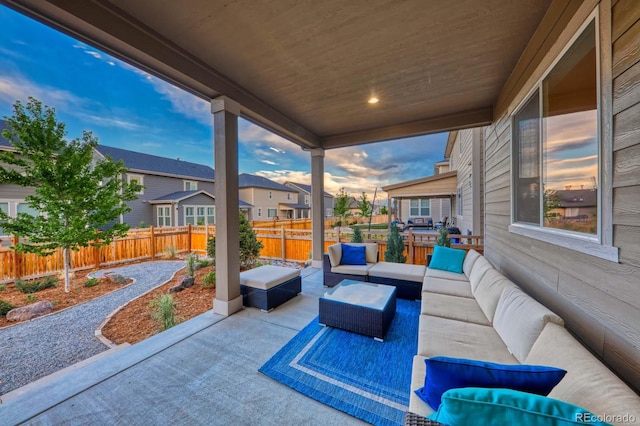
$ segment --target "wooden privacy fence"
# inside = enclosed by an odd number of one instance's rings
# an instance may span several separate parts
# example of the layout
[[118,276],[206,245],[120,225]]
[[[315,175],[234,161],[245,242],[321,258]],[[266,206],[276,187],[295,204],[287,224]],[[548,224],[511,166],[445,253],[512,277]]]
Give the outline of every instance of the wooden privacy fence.
[[[284,226],[288,229],[304,229],[311,230],[312,219],[281,219],[279,220],[255,221],[251,222],[253,228],[280,228]],[[388,223],[388,215],[375,215],[377,216],[372,216],[371,220],[371,224]],[[340,218],[338,217],[333,217],[331,218],[325,218],[324,223],[325,229],[332,228]],[[347,219],[362,224],[369,223],[369,217],[351,217]]]
[[[195,226],[189,225],[181,227],[141,228],[131,229],[126,237],[114,240],[111,244],[100,247],[84,247],[70,253],[72,270],[96,269],[133,261],[150,260],[162,257],[168,247],[173,247],[177,253],[195,252],[201,254],[206,254],[206,245],[209,238],[215,235],[215,226]],[[278,228],[254,228],[258,238],[264,244],[260,254],[260,258],[302,262],[311,258],[312,242],[312,231],[307,229],[293,229],[282,225]],[[63,270],[63,261],[62,250],[58,250],[48,256],[44,257],[33,254],[20,254],[6,247],[0,249],[0,282],[8,282],[17,279],[31,279],[57,273]],[[407,263],[425,264],[427,255],[432,253],[438,234],[416,233],[410,231],[403,234]],[[388,230],[362,230],[363,239],[368,242],[377,242],[379,247],[380,260],[384,260]],[[474,249],[483,254],[483,239],[479,236],[464,236],[457,237],[458,243],[453,243],[452,247],[466,249]],[[353,234],[341,232],[338,228],[325,230],[325,253],[328,246],[337,242],[349,242]],[[14,238],[12,244],[18,243]]]

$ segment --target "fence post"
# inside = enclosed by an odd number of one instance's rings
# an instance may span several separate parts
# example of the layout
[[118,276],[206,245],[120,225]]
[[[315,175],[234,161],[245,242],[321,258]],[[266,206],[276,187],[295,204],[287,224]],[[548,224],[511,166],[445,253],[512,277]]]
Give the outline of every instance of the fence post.
[[95,241],[96,245],[92,248],[94,248],[93,253],[94,259],[94,269],[99,269],[100,265],[100,248],[97,244],[98,242],[98,238],[99,232],[96,228],[95,235],[96,233],[96,239]]
[[[18,251],[14,250],[14,265],[15,275],[16,275],[15,279],[20,279],[22,276],[22,255]],[[18,236],[13,236],[12,241],[12,246],[14,246],[18,244],[19,240]]]
[[285,227],[283,224],[281,227],[281,249],[282,261],[285,261],[286,259],[286,244]]
[[152,260],[154,260],[156,256],[156,250],[155,239],[154,226],[150,226],[149,228],[150,238],[150,256]]
[[187,252],[190,253],[191,253],[191,249],[192,245],[191,241],[192,235],[192,226],[193,225],[189,224],[187,226]]
[[409,227],[408,242],[408,246],[409,262],[410,264],[414,264],[414,242],[413,229]]

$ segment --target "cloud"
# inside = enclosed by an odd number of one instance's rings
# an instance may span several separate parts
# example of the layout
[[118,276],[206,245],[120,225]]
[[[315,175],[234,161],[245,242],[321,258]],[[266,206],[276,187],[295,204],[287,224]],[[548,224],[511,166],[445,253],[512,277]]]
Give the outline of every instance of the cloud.
[[115,62],[111,61],[106,62],[111,66],[115,66],[116,65]]
[[286,153],[286,151],[279,149],[275,147],[269,147],[269,149],[277,153],[281,153],[282,154]]
[[45,85],[39,85],[31,81],[20,75],[0,75],[0,101],[4,101],[12,105],[18,100],[24,103],[28,102],[28,97],[33,97],[39,100],[44,104],[71,113],[74,108],[81,108],[89,104],[89,100],[81,98],[68,91]]
[[74,115],[86,121],[101,127],[114,127],[122,129],[129,131],[136,131],[143,130],[145,127],[136,123],[126,120],[120,118],[103,115],[98,115],[79,112],[75,112]]
[[93,51],[85,50],[85,53],[97,59],[102,59],[102,55],[99,53],[95,51]]
[[144,147],[155,148],[162,148],[163,146],[163,145],[159,143],[149,142],[144,142],[140,144],[140,145]]
[[202,124],[212,126],[213,118],[211,111],[210,103],[182,89],[172,85],[157,78],[145,73],[147,81],[153,86],[154,90],[158,93],[170,103],[173,111]]
[[262,163],[270,165],[275,165],[278,163],[272,162],[274,161],[264,160],[260,160]]

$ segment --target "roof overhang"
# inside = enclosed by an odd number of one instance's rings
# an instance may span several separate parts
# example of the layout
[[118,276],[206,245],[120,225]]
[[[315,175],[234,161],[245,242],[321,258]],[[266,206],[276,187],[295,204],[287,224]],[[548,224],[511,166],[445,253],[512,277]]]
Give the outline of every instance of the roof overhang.
[[387,194],[389,198],[394,198],[399,199],[406,198],[427,197],[431,198],[444,197],[448,197],[457,192],[457,171],[453,171],[433,176],[402,182],[395,184],[386,186],[382,188]]
[[[491,0],[460,0],[452,2],[430,2],[410,0],[396,4],[381,0],[359,3],[331,0],[309,3],[298,3],[281,0],[262,2],[243,0],[227,3],[204,0],[161,2],[154,0],[2,0],[9,6],[50,25],[207,100],[226,95],[240,104],[242,116],[306,148],[334,148],[486,125],[492,122],[495,106],[522,54],[543,19],[552,23],[568,7],[566,0],[513,0],[496,4]],[[381,99],[375,106],[366,102],[372,94]]]

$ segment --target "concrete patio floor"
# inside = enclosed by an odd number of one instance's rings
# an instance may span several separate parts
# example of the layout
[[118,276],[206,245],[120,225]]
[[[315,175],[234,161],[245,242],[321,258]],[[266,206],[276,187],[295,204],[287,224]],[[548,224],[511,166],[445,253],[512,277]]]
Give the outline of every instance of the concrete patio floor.
[[146,425],[170,424],[175,425],[292,425],[296,424],[319,425],[364,424],[358,420],[307,397],[259,373],[257,369],[318,314],[318,298],[324,291],[320,269],[303,269],[302,294],[267,314],[251,307],[227,318],[208,312],[133,346],[121,347],[15,390],[0,397],[0,425],[28,424],[51,425],[109,424]]

